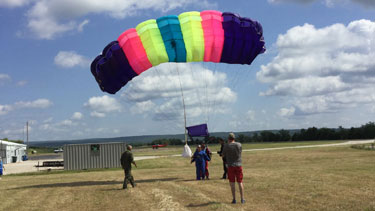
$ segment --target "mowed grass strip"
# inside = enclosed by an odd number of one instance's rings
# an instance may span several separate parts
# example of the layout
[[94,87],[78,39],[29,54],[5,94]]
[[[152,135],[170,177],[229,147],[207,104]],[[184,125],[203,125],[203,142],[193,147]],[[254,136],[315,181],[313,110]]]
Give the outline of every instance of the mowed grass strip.
[[[22,176],[4,176],[0,183],[0,210],[50,210],[58,208],[62,210],[207,210],[375,210],[375,156],[374,151],[359,150],[353,149],[348,146],[336,147],[278,150],[270,151],[243,152],[244,178],[246,204],[231,205],[231,196],[228,181],[219,179],[223,174],[221,158],[215,153],[209,165],[211,179],[204,181],[195,181],[195,164],[190,164],[190,160],[180,157],[168,157],[150,160],[142,160],[137,162],[139,168],[133,168],[133,172],[137,185],[134,189],[129,186],[129,190],[122,190],[123,171],[119,169],[113,169],[105,171],[85,171],[54,174],[26,175]],[[239,197],[237,185],[237,201]]]
[[[251,149],[275,148],[282,147],[304,146],[309,145],[334,144],[346,142],[344,141],[303,141],[299,142],[275,142],[253,143],[242,143],[242,147],[244,150]],[[133,150],[134,156],[162,156],[175,155],[182,154],[184,146],[179,146],[169,145],[170,146],[154,149],[150,146],[134,147]],[[216,154],[216,152],[220,150],[220,144],[208,144],[209,148],[212,152],[212,153]],[[197,145],[188,144],[192,151],[194,151]]]

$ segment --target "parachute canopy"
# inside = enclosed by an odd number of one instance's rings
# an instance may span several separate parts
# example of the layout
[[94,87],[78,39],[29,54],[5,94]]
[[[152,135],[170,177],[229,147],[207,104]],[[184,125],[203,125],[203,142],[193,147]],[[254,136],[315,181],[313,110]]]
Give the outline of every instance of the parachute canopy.
[[251,64],[257,55],[265,52],[265,46],[262,27],[258,22],[248,18],[245,18],[233,13],[227,12],[222,13],[218,11],[210,10],[199,12],[185,12],[177,16],[166,16],[156,19],[147,20],[139,24],[134,28],[128,29],[121,34],[116,41],[113,41],[106,46],[101,54],[94,59],[91,65],[91,71],[97,82],[101,90],[110,94],[114,94],[134,78],[150,68],[166,62],[208,62],[236,64]]
[[184,150],[182,154],[182,157],[189,158],[192,156],[192,152],[190,148],[187,144],[187,142],[184,147]]

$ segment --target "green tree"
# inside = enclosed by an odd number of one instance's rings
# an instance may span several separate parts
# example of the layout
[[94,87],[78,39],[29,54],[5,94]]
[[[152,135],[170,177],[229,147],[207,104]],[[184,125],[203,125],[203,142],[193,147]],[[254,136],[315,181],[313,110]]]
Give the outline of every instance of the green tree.
[[291,137],[289,131],[283,129],[278,132],[279,134],[280,140],[278,141],[285,142],[290,141],[291,139]]

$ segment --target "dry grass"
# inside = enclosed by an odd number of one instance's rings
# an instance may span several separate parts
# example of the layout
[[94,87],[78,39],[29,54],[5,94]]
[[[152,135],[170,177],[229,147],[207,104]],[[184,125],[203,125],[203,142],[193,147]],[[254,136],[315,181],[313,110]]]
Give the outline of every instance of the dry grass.
[[220,157],[215,154],[210,165],[211,180],[205,181],[195,181],[195,167],[186,159],[179,157],[175,157],[138,161],[139,169],[134,169],[133,174],[138,185],[135,189],[122,190],[123,171],[119,170],[16,176],[4,176],[0,183],[0,210],[51,210],[59,208],[59,210],[205,210],[375,210],[375,155],[373,151],[357,150],[348,147],[315,148],[257,152],[243,152],[244,177],[246,204],[231,205],[231,196],[228,181],[220,180],[222,173],[222,165]]

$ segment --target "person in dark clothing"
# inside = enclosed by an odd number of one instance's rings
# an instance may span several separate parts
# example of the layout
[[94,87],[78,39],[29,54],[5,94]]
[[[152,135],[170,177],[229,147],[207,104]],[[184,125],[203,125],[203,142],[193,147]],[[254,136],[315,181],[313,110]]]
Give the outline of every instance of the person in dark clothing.
[[222,154],[225,142],[222,138],[217,139],[219,140],[219,142],[221,145],[220,151],[216,152],[222,157],[223,163],[223,168],[224,172],[222,178],[222,179],[226,179],[227,177],[227,171],[226,158],[222,156]]
[[129,145],[127,146],[127,150],[122,154],[121,159],[121,163],[122,167],[124,170],[125,176],[123,185],[123,189],[127,189],[127,184],[130,183],[134,189],[135,185],[134,179],[131,173],[131,168],[132,168],[131,164],[132,164],[136,167],[137,167],[136,163],[135,163],[133,155],[131,151],[133,146]]
[[202,151],[205,151],[206,154],[210,159],[205,161],[205,175],[206,179],[209,179],[209,174],[208,165],[208,161],[212,160],[211,159],[212,153],[211,152],[208,147],[208,145],[207,147],[204,143],[200,146],[202,147]]
[[205,164],[207,159],[209,161],[210,159],[205,152],[205,151],[202,150],[201,145],[198,145],[197,149],[194,154],[192,158],[191,163],[195,162],[196,168],[196,179],[199,180],[203,179],[204,181],[205,175]]

